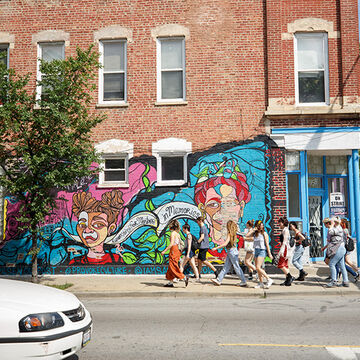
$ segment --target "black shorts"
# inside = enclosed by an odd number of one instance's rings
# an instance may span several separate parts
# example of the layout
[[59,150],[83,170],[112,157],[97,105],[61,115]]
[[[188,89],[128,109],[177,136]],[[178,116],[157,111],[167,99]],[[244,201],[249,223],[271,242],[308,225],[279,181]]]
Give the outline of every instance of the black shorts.
[[199,249],[198,255],[198,259],[201,261],[205,261],[206,260],[206,256],[208,249],[209,248],[204,248],[206,249]]

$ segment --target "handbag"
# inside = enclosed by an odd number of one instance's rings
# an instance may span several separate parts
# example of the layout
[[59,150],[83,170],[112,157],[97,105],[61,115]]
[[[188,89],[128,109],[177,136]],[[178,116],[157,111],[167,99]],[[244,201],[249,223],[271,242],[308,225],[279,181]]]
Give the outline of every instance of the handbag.
[[345,247],[347,252],[352,252],[354,249],[355,248],[354,243],[354,239],[348,236],[346,241],[345,243]]
[[254,250],[253,241],[246,241],[245,239],[244,244],[244,250],[247,252],[253,252]]
[[194,252],[200,248],[200,243],[199,243],[197,238],[193,235],[191,233],[192,237],[192,241],[191,246],[192,251],[194,251]]
[[294,237],[291,237],[289,241],[289,245],[290,247],[294,247],[295,243],[295,241]]

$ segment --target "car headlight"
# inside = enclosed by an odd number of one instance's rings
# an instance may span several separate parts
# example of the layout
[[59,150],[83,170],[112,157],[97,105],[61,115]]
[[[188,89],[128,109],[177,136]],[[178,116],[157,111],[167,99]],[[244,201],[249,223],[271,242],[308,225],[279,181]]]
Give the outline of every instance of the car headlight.
[[52,329],[64,326],[64,322],[61,316],[57,313],[42,313],[40,314],[31,314],[27,316],[20,320],[19,325],[20,332],[25,332],[40,331]]

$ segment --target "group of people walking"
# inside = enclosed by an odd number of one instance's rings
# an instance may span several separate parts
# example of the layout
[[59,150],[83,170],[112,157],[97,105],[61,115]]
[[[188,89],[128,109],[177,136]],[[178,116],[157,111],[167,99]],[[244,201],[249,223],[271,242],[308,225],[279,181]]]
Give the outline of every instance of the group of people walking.
[[[183,280],[187,287],[190,278],[183,273],[185,266],[189,263],[193,271],[196,282],[200,282],[202,265],[207,265],[215,274],[215,278],[210,280],[219,287],[227,273],[233,268],[240,281],[237,286],[247,287],[247,281],[239,262],[238,238],[237,234],[238,228],[237,224],[231,220],[227,222],[227,237],[224,243],[211,250],[216,251],[226,247],[227,254],[223,268],[219,271],[205,258],[209,247],[209,234],[203,218],[199,217],[196,221],[200,228],[200,236],[198,240],[192,235],[188,224],[183,225],[182,230],[185,236],[184,245],[180,236],[180,223],[176,220],[171,221],[169,225],[170,233],[170,244],[160,254],[164,255],[169,249],[169,266],[166,275],[168,282],[164,287],[174,287],[174,282]],[[248,270],[248,280],[253,280],[254,274],[258,283],[254,288],[268,288],[273,284],[273,280],[266,272],[264,266],[265,257],[269,257],[273,262],[285,275],[285,280],[280,286],[290,286],[294,281],[304,281],[307,274],[303,268],[302,259],[307,238],[299,230],[296,222],[289,222],[284,216],[278,220],[281,231],[280,238],[280,248],[278,254],[274,257],[270,250],[269,241],[269,236],[266,232],[263,222],[250,220],[246,224],[246,229],[243,235],[245,255],[244,263]],[[327,249],[325,261],[330,267],[331,274],[330,281],[327,285],[329,287],[336,286],[340,271],[343,277],[342,286],[349,287],[348,281],[347,270],[353,274],[355,281],[357,281],[360,273],[356,266],[350,261],[349,252],[344,247],[349,236],[346,219],[335,218],[331,219],[326,218],[323,222],[328,229],[327,244],[322,250]],[[288,262],[292,256],[292,263],[299,272],[297,279],[290,273]],[[180,263],[182,250],[184,255]],[[197,248],[197,265],[195,262]],[[293,233],[292,238],[289,231]]]

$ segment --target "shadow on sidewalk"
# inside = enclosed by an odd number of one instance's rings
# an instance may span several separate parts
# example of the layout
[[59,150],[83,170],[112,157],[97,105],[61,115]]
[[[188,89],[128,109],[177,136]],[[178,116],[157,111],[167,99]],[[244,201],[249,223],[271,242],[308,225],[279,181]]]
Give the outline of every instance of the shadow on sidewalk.
[[[148,286],[160,287],[163,288],[165,284],[164,282],[141,282],[141,284]],[[176,288],[176,283],[175,286]]]

